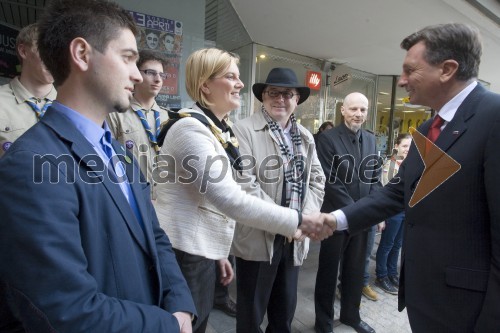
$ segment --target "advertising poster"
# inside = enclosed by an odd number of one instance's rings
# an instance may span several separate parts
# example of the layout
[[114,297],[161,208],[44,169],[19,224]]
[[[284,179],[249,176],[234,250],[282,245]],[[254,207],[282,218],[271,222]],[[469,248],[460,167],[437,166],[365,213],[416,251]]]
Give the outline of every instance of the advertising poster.
[[19,63],[16,53],[16,49],[15,46],[16,42],[16,38],[18,34],[18,30],[9,27],[2,24],[0,24],[0,76],[4,77],[13,78],[18,74],[17,67]]
[[167,77],[164,81],[162,89],[156,99],[158,104],[167,108],[173,109],[181,107],[181,101],[179,93],[179,74],[180,62],[182,54],[182,22],[131,11],[131,14],[140,30],[140,33],[137,39],[139,50],[148,50],[162,53],[165,58],[169,61],[169,65],[166,71]]

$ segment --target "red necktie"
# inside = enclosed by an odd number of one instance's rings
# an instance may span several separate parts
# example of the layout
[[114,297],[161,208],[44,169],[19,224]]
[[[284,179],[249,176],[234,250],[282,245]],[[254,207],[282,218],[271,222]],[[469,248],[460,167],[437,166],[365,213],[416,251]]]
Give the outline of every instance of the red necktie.
[[435,142],[439,135],[441,131],[441,128],[444,123],[444,119],[442,118],[438,115],[437,114],[434,118],[428,133],[427,137],[430,141]]

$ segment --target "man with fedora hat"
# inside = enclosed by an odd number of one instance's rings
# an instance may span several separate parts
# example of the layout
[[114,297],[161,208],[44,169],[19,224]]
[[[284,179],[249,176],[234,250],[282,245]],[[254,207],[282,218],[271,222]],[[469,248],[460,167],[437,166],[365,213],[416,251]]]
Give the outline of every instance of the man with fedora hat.
[[[254,95],[262,104],[261,110],[236,124],[233,128],[240,145],[241,156],[253,156],[255,163],[245,168],[240,178],[240,182],[244,190],[265,200],[307,213],[319,212],[323,200],[325,177],[316,153],[313,135],[297,122],[293,113],[298,105],[306,101],[310,93],[310,89],[299,84],[295,73],[290,68],[275,68],[270,71],[265,83],[255,83],[252,88]],[[298,242],[261,230],[237,224],[234,237],[232,250],[236,258],[237,282],[237,332],[262,332],[260,327],[267,310],[268,326],[265,332],[290,332],[297,301],[297,288],[299,268],[308,252],[309,240]]]

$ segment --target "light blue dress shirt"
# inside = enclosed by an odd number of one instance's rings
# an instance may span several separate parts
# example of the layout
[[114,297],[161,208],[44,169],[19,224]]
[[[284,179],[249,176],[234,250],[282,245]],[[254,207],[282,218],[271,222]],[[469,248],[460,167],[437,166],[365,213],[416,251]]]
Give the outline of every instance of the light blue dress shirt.
[[[122,162],[115,158],[117,154],[110,142],[112,137],[108,124],[104,121],[103,126],[99,127],[96,123],[70,108],[54,100],[52,107],[55,111],[69,119],[82,134],[92,146],[107,167],[115,177],[108,177],[112,182],[119,185],[121,190],[131,207],[142,228],[143,228],[143,222],[138,207],[137,202],[132,191]],[[108,157],[104,150],[102,139],[108,143],[112,151],[112,158]],[[114,159],[118,163],[113,163]]]

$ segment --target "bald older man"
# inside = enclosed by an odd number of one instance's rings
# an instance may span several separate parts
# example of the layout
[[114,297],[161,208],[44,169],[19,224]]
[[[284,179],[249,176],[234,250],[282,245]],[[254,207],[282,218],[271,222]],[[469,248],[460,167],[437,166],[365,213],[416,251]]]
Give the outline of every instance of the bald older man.
[[[377,157],[375,137],[372,133],[361,128],[367,118],[369,101],[363,94],[355,92],[346,96],[341,111],[344,121],[338,126],[324,132],[319,136],[317,144],[318,156],[327,179],[325,186],[325,196],[321,211],[330,212],[348,205],[371,193],[382,186],[379,179],[381,170],[376,165],[379,161]],[[341,301],[340,322],[352,327],[358,332],[372,333],[376,331],[360,318],[359,309],[362,293],[368,230],[352,235],[344,231],[335,232],[333,236],[325,240],[321,244],[315,291],[315,309],[316,313],[315,328],[317,333],[333,332],[333,309],[337,276],[340,262],[342,266],[340,271],[341,291]]]

